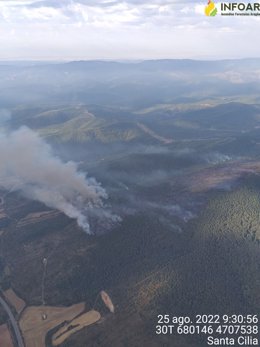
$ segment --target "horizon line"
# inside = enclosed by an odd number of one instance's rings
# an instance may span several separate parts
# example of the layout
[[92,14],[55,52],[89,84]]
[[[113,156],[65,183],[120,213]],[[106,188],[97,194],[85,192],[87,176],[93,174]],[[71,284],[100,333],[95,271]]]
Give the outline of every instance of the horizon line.
[[260,59],[260,55],[259,57],[254,57],[232,58],[146,58],[144,59],[140,58],[130,59],[111,59],[106,58],[84,59],[85,58],[77,59],[22,59],[0,59],[0,63],[62,63],[83,62],[108,62],[125,63],[123,62],[129,63],[133,62],[138,63],[149,61],[206,61],[210,62],[225,61],[233,61],[252,60],[256,60]]

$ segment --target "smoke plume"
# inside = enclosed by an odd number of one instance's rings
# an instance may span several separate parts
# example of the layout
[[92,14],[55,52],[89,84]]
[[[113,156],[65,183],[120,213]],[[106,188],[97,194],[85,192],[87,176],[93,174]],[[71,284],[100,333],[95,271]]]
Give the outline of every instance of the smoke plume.
[[[39,201],[52,208],[56,208],[66,214],[68,217],[76,219],[79,226],[83,228],[86,232],[90,233],[90,229],[87,216],[89,211],[98,209],[103,207],[103,200],[107,198],[106,192],[94,178],[87,178],[83,172],[79,172],[76,163],[72,162],[65,163],[53,154],[51,147],[46,143],[33,131],[26,127],[23,127],[18,130],[12,132],[8,134],[0,134],[0,187],[9,191],[19,191],[28,198]],[[107,211],[104,218],[108,218]],[[112,219],[116,217],[111,215]]]

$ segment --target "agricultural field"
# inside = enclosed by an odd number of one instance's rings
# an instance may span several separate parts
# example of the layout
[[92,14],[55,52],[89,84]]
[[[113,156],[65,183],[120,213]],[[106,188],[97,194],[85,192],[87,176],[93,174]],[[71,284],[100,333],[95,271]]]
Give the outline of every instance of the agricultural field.
[[79,303],[66,308],[58,307],[27,307],[23,313],[19,321],[19,324],[25,341],[26,347],[45,347],[45,343],[46,335],[48,331],[58,326],[66,321],[71,321],[75,317],[79,315],[83,311],[85,307],[84,303]]
[[2,324],[4,325],[0,325],[0,346],[9,347],[14,347],[14,346],[10,332],[8,328],[7,324]]
[[10,288],[4,292],[4,296],[9,303],[13,306],[18,314],[19,314],[22,312],[26,305],[25,301],[18,297],[14,291]]
[[97,322],[101,319],[101,317],[100,313],[94,310],[91,310],[75,318],[67,324],[59,329],[53,336],[52,338],[52,342],[54,346],[57,346],[61,344],[69,337],[76,332]]

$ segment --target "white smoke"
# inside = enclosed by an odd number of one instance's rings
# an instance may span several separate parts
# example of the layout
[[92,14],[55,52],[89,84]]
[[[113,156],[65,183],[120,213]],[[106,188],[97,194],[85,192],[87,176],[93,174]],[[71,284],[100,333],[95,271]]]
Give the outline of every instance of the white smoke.
[[[52,208],[55,208],[61,211],[71,218],[76,219],[79,226],[83,228],[86,232],[90,233],[90,229],[87,216],[89,211],[103,207],[103,199],[107,198],[106,192],[94,178],[87,178],[83,172],[79,172],[76,163],[72,162],[65,163],[53,154],[51,147],[40,138],[38,134],[26,127],[20,129],[7,134],[0,134],[0,187],[9,191],[20,191],[25,196],[31,199],[39,201]],[[104,218],[108,218],[108,214],[107,210]],[[116,218],[112,214],[111,219]]]
[[232,160],[232,157],[229,156],[218,152],[213,152],[215,153],[210,153],[204,156],[205,159],[207,163],[212,164],[214,165],[219,164]]

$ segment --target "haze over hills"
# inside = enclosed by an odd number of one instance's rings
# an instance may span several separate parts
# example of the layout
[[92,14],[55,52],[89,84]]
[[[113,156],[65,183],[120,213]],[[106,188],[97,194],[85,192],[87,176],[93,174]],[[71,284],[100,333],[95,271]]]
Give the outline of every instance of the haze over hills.
[[201,99],[221,97],[237,99],[243,95],[259,100],[259,85],[258,81],[259,75],[259,59],[246,59],[245,60],[209,61],[177,60],[146,61],[137,63],[122,63],[98,61],[87,61],[55,64],[20,66],[13,65],[9,66],[0,65],[0,74],[2,91],[0,100],[2,105],[11,106],[13,102],[18,103],[63,103],[65,99],[70,103],[81,103],[124,106],[128,108],[145,107],[161,103],[180,103],[190,101],[196,102]]
[[[54,188],[49,182],[57,181],[57,191],[76,208],[82,207],[82,198],[78,184],[73,199],[62,180],[56,178],[55,170],[39,173],[37,179],[30,173],[31,162],[26,152],[17,156],[24,168],[21,175],[19,166],[10,166],[16,182],[7,191],[3,173],[8,165],[2,161],[0,167],[1,198],[0,203],[0,282],[2,290],[12,289],[24,300],[27,307],[64,306],[85,302],[87,312],[94,308],[103,315],[99,323],[85,327],[62,342],[62,347],[100,346],[159,347],[163,346],[200,347],[207,345],[204,336],[155,335],[156,315],[169,313],[177,316],[203,314],[257,314],[260,308],[259,246],[260,162],[259,158],[260,132],[260,59],[216,61],[165,60],[124,63],[97,61],[45,64],[18,64],[0,65],[0,139],[16,138],[17,134],[30,133],[55,163],[77,162],[73,172],[82,178],[87,172],[90,185],[100,190],[105,201],[97,207],[88,202],[82,211],[89,223],[91,235],[86,234],[71,216],[63,213],[38,195],[26,194],[26,187],[42,191],[47,185],[51,192]],[[110,313],[96,296],[102,289],[109,293],[115,306],[115,314]],[[62,326],[55,324],[46,332],[46,346],[52,346],[51,337]],[[35,154],[33,164],[41,166],[46,158],[39,149]],[[6,316],[1,312],[1,323],[6,322]],[[26,158],[24,167],[21,158]],[[108,219],[111,215],[119,218]]]

